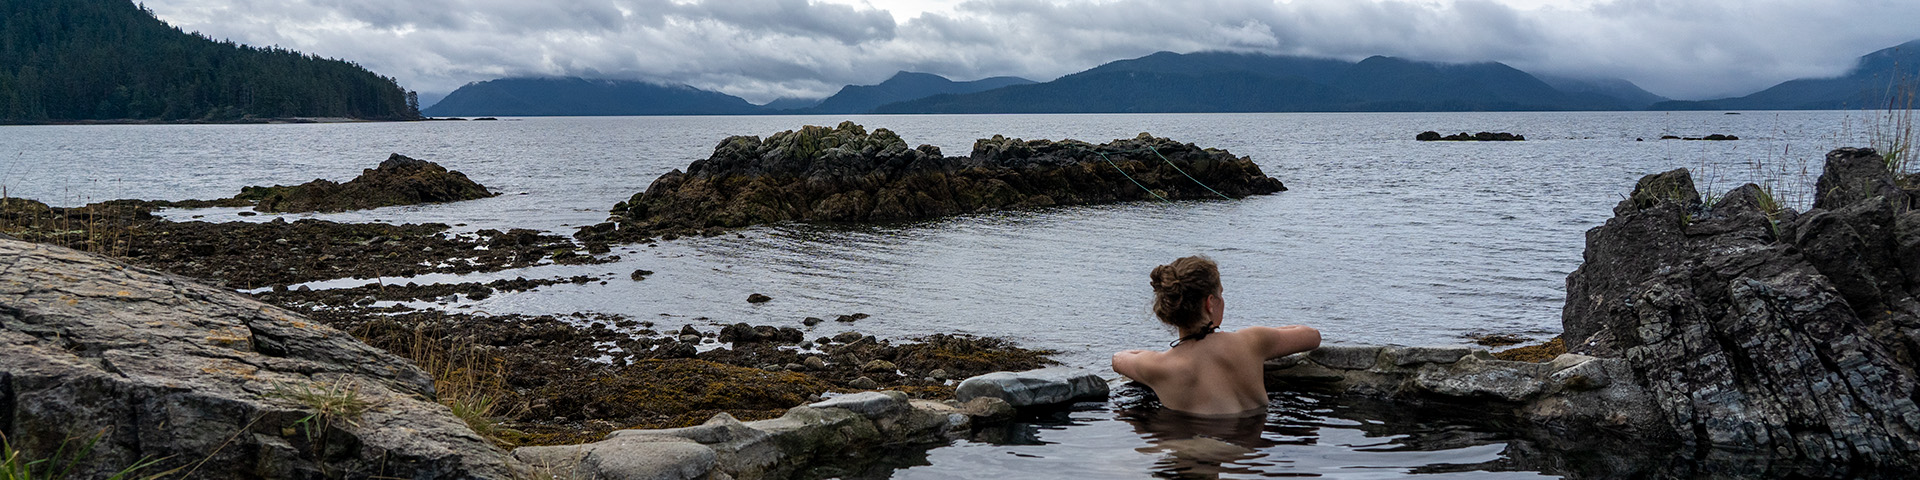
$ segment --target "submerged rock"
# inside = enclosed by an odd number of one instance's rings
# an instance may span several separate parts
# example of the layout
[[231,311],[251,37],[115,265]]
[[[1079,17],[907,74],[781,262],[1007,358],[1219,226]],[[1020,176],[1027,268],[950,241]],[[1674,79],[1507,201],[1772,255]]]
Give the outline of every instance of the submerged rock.
[[[431,377],[410,363],[294,313],[181,278],[58,247],[0,239],[0,393],[0,433],[28,459],[47,458],[64,444],[100,439],[75,477],[101,479],[143,458],[159,460],[141,475],[190,466],[203,478],[510,478],[503,454],[437,402]],[[319,399],[349,406],[356,397],[365,409],[334,407],[332,417],[315,416]]]
[[[1893,175],[1883,158],[1871,149],[1841,149],[1828,153],[1812,210],[1803,213],[1787,208],[1761,188],[1749,183],[1710,205],[1700,203],[1685,169],[1646,177],[1615,210],[1616,216],[1588,233],[1584,264],[1568,277],[1563,336],[1571,352],[1626,361],[1655,402],[1667,432],[1708,457],[1723,452],[1764,452],[1784,462],[1815,464],[1820,475],[1846,476],[1920,468],[1920,406],[1916,406],[1916,354],[1920,354],[1920,219],[1911,180]],[[1767,475],[1766,462],[1759,462],[1749,474]]]
[[717,229],[786,221],[859,222],[911,220],[1004,209],[1109,203],[1134,200],[1236,198],[1286,190],[1280,181],[1266,176],[1249,158],[1147,135],[1096,145],[1078,141],[1019,140],[997,136],[977,141],[969,157],[943,157],[937,148],[924,145],[913,149],[888,129],[868,130],[849,121],[833,128],[809,126],[767,137],[735,136],[721,142],[710,157],[659,177],[644,191],[614,206],[609,223],[582,228],[576,236],[589,239],[634,241],[654,235],[712,234]]
[[486,198],[497,195],[483,186],[474,182],[458,171],[450,171],[435,163],[411,158],[395,153],[374,169],[365,169],[361,175],[343,184],[321,179],[295,186],[245,187],[235,199],[255,201],[254,209],[263,212],[331,212],[366,209],[388,206],[448,202]]

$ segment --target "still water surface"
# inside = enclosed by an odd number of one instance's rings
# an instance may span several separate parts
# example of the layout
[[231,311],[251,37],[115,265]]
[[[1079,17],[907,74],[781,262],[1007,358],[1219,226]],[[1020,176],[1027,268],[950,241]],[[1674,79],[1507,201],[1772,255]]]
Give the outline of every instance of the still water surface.
[[[996,336],[1055,351],[1067,365],[1101,368],[1113,350],[1162,347],[1173,336],[1148,313],[1148,269],[1182,255],[1205,254],[1221,262],[1228,308],[1226,324],[1310,324],[1331,343],[1451,344],[1477,333],[1516,333],[1543,339],[1558,333],[1565,276],[1580,264],[1584,231],[1603,222],[1639,176],[1690,166],[1716,191],[1771,177],[1790,202],[1830,147],[1863,145],[1863,114],[1846,112],[1500,113],[657,117],[529,118],[500,121],[290,125],[0,126],[0,183],[9,195],[69,206],[117,198],[174,199],[231,197],[243,186],[349,179],[395,152],[440,163],[506,195],[476,201],[288,218],[462,224],[456,230],[521,227],[562,232],[604,220],[606,210],[666,172],[705,157],[727,135],[757,135],[849,120],[965,156],[977,138],[1079,139],[1099,143],[1144,132],[1249,156],[1291,191],[1239,200],[1054,208],[885,225],[773,225],[719,237],[617,247],[620,263],[585,266],[543,266],[491,274],[430,276],[396,281],[486,281],[496,278],[594,275],[610,281],[498,295],[458,307],[498,314],[591,311],[624,314],[670,327],[744,323],[797,326],[802,317],[865,313],[873,316],[852,325],[830,322],[813,328],[810,337],[852,329],[897,340],[944,331]],[[1039,468],[1100,466],[1087,477],[1166,475],[1165,459],[1119,410],[1095,407],[1033,431],[1041,447],[979,441],[927,452],[927,464],[890,472],[906,478],[988,478]],[[1356,428],[1310,422],[1316,442],[1276,442],[1213,477],[1289,474],[1395,475],[1443,464],[1476,464],[1501,455],[1501,440],[1413,455],[1368,447],[1382,441]],[[1519,132],[1526,142],[1415,142],[1415,132]],[[239,217],[230,209],[166,212],[174,219],[269,221],[277,216]],[[1701,136],[1714,133],[1738,135],[1733,142],[1660,141],[1660,135]],[[625,279],[634,268],[659,272],[642,283]],[[772,303],[748,304],[749,293],[770,294]],[[364,279],[325,283],[352,287]]]

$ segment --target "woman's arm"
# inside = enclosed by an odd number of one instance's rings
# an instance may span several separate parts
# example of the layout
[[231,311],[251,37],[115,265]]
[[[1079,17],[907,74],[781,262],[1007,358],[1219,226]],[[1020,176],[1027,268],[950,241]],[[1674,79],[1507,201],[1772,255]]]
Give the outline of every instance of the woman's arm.
[[1156,353],[1148,350],[1129,350],[1116,353],[1112,356],[1112,367],[1115,372],[1137,381],[1145,381],[1141,367],[1142,359]]
[[1315,349],[1321,344],[1321,337],[1318,331],[1310,327],[1298,325],[1279,327],[1250,327],[1241,331],[1254,334],[1258,348],[1265,358],[1271,359]]

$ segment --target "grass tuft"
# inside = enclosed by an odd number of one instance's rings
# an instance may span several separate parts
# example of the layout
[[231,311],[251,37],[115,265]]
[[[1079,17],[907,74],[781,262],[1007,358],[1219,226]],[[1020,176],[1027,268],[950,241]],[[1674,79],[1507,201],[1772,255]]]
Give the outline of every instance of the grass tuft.
[[[92,453],[107,431],[103,429],[83,441],[77,436],[64,439],[50,457],[34,459],[22,449],[17,449],[4,435],[0,433],[0,480],[61,480],[71,477]],[[177,472],[179,468],[144,476],[137,476],[139,471],[147,469],[164,460],[145,457],[105,478],[109,480],[123,480],[128,479],[155,480]]]

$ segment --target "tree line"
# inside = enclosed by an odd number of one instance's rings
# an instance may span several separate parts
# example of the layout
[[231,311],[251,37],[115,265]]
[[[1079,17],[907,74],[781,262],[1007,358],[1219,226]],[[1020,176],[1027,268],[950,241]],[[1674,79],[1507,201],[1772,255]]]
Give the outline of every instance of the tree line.
[[130,119],[223,121],[247,118],[332,117],[389,120],[420,119],[416,95],[401,88],[393,78],[380,76],[355,64],[275,47],[258,48],[186,33],[157,19],[151,10],[127,0],[0,0],[0,121],[29,122]]

